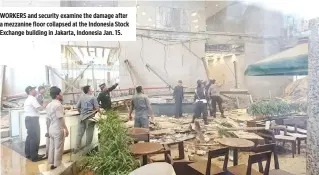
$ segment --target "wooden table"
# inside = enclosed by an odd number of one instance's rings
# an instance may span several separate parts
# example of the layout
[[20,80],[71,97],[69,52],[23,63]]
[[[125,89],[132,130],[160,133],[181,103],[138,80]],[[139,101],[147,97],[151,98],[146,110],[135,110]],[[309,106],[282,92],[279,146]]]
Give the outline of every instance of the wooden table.
[[[129,131],[128,131],[131,136],[133,136],[136,141],[137,144],[137,141],[141,140],[149,142],[149,129],[143,128],[131,128],[133,129],[129,129]],[[143,138],[146,137],[148,138]]]
[[141,165],[146,165],[147,163],[147,156],[151,154],[153,154],[163,149],[163,147],[162,145],[158,143],[145,142],[143,143],[137,143],[130,146],[131,153],[137,156],[143,156],[143,164]]
[[238,165],[238,149],[249,148],[255,147],[254,146],[254,142],[245,139],[237,138],[222,138],[224,139],[219,139],[218,142],[222,145],[227,146],[231,149],[233,150],[233,159],[234,157],[233,164],[234,166]]
[[145,166],[139,168],[130,173],[129,175],[176,175],[176,174],[172,165],[169,164],[164,162],[157,162],[159,163],[155,163],[149,164]]
[[256,146],[259,142],[259,144],[264,144],[264,138],[263,138],[258,135],[254,133],[243,131],[233,131],[233,134],[237,136],[239,138],[249,140],[254,142]]

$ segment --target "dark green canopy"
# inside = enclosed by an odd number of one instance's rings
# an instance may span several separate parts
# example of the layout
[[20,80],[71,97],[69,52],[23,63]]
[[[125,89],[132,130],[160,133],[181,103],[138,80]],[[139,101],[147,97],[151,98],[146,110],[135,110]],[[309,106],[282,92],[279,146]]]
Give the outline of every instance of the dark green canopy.
[[305,44],[300,44],[294,47],[281,52],[271,56],[254,64],[248,66],[248,67],[245,72],[246,77],[247,76],[271,76],[294,75],[307,75],[308,73],[308,43],[303,43]]

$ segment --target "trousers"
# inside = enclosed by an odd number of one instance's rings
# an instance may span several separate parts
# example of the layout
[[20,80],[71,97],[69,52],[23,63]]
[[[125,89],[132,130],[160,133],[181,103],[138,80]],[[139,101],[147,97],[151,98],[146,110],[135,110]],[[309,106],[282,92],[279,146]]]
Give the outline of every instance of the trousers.
[[28,158],[30,158],[35,161],[38,159],[38,153],[40,141],[40,132],[39,117],[33,117],[27,116],[25,119],[25,126],[27,130],[27,135],[25,145],[25,156]]
[[175,100],[175,117],[182,117],[182,100]]
[[53,164],[56,168],[57,167],[62,164],[62,159],[64,148],[64,143],[65,139],[64,130],[59,130],[57,131],[50,131],[49,135],[50,137],[50,141],[48,158],[48,162],[49,164]]
[[76,142],[76,148],[81,148],[82,138],[85,132],[86,132],[86,146],[90,145],[92,143],[94,131],[95,125],[96,122],[95,122],[91,120],[85,119],[87,120],[80,120],[79,123],[78,128],[78,132]]
[[196,101],[195,108],[193,118],[193,122],[195,119],[196,118],[200,118],[203,114],[203,119],[206,124],[207,122],[207,117],[208,113],[207,108],[207,103],[203,103],[202,101],[198,101],[197,103]]
[[141,116],[135,116],[134,121],[134,127],[137,128],[147,128],[148,130],[149,126],[149,119],[148,115],[145,115]]
[[222,98],[219,96],[211,96],[212,113],[211,115],[216,116],[217,109],[216,105],[218,105],[220,113],[223,115],[224,113],[222,105]]

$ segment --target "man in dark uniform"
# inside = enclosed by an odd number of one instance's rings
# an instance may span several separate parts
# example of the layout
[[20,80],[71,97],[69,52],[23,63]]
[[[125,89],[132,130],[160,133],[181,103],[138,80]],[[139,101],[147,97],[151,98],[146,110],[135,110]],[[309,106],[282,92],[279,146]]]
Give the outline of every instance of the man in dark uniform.
[[184,97],[184,90],[182,85],[182,81],[180,80],[179,79],[178,84],[174,89],[173,95],[175,102],[175,116],[176,118],[181,117],[182,117],[182,105]]
[[194,97],[195,105],[194,115],[193,116],[192,123],[194,123],[195,119],[201,117],[202,114],[203,116],[204,124],[206,125],[208,124],[207,117],[208,114],[207,109],[207,99],[204,85],[202,81],[200,80],[198,80],[197,83],[197,88],[196,88]]
[[118,83],[117,83],[109,88],[107,88],[105,83],[104,83],[100,85],[99,86],[101,90],[101,93],[98,95],[97,100],[101,108],[105,109],[103,110],[108,110],[112,109],[111,105],[112,105],[110,93],[112,91],[118,86]]

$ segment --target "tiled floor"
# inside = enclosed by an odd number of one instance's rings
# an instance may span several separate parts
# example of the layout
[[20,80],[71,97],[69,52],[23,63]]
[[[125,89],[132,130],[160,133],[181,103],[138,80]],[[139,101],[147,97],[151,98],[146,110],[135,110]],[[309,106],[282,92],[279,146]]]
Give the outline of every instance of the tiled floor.
[[52,175],[57,174],[67,167],[70,166],[70,155],[66,153],[63,157],[63,165],[53,171],[50,171],[50,166],[47,162],[47,160],[45,160],[37,162],[33,162],[27,159],[14,151],[3,145],[1,145],[1,175],[33,175],[44,174],[44,175],[48,174]]

